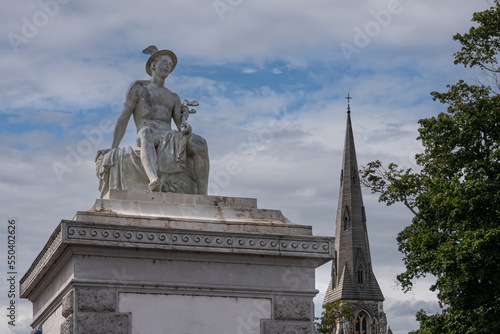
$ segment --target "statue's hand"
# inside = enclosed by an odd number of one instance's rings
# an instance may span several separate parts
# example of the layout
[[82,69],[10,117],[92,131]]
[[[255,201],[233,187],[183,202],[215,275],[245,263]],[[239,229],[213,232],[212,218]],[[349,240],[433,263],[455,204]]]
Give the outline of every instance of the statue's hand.
[[181,131],[182,133],[187,135],[191,133],[192,132],[192,128],[190,124],[186,122],[183,122],[181,129]]
[[112,150],[110,149],[102,149],[104,150],[99,150],[96,155],[95,159],[96,163],[97,161],[100,157],[104,155],[110,151]]

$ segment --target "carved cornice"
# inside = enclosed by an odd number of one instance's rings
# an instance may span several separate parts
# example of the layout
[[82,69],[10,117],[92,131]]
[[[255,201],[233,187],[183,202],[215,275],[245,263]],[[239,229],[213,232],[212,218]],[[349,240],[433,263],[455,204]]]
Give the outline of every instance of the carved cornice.
[[26,298],[25,294],[27,290],[42,272],[47,270],[56,255],[61,253],[63,249],[62,234],[61,225],[59,225],[53,233],[44,247],[35,260],[30,268],[20,281],[20,295],[22,298]]
[[219,252],[246,253],[250,252],[261,254],[287,256],[326,257],[331,258],[333,254],[332,245],[332,238],[326,237],[279,235],[248,233],[238,233],[214,231],[185,230],[175,229],[143,228],[128,226],[107,225],[70,221],[63,221],[62,226],[64,242],[71,243],[88,244],[125,247],[148,248],[159,248],[183,250]]

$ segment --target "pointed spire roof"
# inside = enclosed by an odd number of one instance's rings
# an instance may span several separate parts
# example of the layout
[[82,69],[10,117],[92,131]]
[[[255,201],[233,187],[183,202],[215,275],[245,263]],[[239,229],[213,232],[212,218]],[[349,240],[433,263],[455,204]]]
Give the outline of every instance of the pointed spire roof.
[[332,280],[326,294],[324,303],[339,300],[362,300],[383,301],[384,298],[372,269],[370,250],[366,225],[366,218],[360,182],[351,120],[350,95],[348,95],[347,121],[343,157],[338,205],[337,211],[335,241],[336,260],[332,265]]

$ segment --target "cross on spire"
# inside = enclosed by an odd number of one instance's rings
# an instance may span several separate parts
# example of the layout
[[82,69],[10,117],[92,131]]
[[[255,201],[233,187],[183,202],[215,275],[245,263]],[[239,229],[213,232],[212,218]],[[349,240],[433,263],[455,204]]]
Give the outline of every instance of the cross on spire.
[[350,113],[351,112],[350,107],[350,99],[352,99],[352,97],[350,97],[349,92],[347,97],[345,97],[348,101],[348,109],[347,113]]

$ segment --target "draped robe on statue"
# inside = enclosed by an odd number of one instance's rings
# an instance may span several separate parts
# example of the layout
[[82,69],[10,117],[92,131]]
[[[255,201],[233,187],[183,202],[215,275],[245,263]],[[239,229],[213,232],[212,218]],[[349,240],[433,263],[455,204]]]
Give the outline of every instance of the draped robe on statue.
[[[198,191],[193,170],[193,163],[191,158],[187,156],[186,151],[187,142],[190,136],[175,130],[170,130],[164,136],[157,148],[157,172],[162,184],[158,187],[157,191],[193,194],[197,194]],[[99,156],[96,160],[96,173],[99,180],[99,189],[101,193],[101,199],[110,189],[127,190],[138,190],[149,191],[148,185],[149,181],[142,163],[140,153],[140,147],[125,147],[112,149],[108,152]]]

